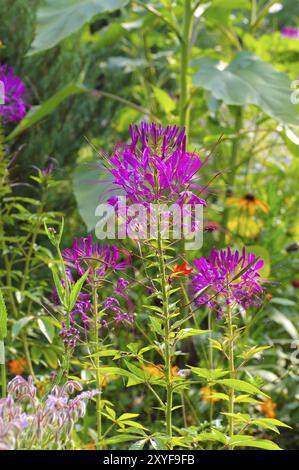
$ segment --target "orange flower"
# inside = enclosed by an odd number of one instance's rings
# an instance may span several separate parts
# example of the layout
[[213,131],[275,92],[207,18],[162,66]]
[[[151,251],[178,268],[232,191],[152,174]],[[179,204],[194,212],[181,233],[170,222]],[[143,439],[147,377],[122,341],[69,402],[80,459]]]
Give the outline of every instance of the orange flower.
[[94,442],[90,442],[90,443],[85,444],[83,448],[85,450],[96,450],[96,446]]
[[154,364],[149,364],[147,365],[142,365],[142,368],[146,371],[148,372],[151,377],[164,377],[164,373],[162,370],[162,365],[158,364],[156,367]]
[[187,275],[191,273],[193,270],[193,268],[187,268],[187,263],[185,262],[183,262],[182,265],[176,264],[173,269],[173,276]]
[[205,386],[201,388],[201,390],[202,400],[211,403],[216,402],[220,400],[218,397],[213,397],[213,393],[214,395],[216,392],[212,390],[209,386]]
[[17,358],[19,359],[15,359],[8,361],[7,365],[8,365],[9,372],[14,375],[22,375],[26,369],[27,367],[27,363],[26,359],[22,358]]
[[[151,377],[159,377],[164,378],[165,376],[165,374],[163,370],[163,366],[160,364],[156,365],[152,364],[145,365],[143,365],[142,368],[148,372]],[[179,375],[179,368],[176,366],[172,366],[171,372],[173,377],[175,377]]]
[[269,212],[269,208],[268,204],[252,195],[253,194],[247,194],[242,197],[231,197],[226,200],[228,201],[226,201],[228,205],[236,205],[239,209],[247,211],[250,215],[254,215],[257,209],[258,209],[262,210],[265,214]]
[[276,412],[277,404],[272,401],[272,399],[267,399],[260,405],[260,409],[262,413],[263,414],[268,418],[276,418],[277,414]]

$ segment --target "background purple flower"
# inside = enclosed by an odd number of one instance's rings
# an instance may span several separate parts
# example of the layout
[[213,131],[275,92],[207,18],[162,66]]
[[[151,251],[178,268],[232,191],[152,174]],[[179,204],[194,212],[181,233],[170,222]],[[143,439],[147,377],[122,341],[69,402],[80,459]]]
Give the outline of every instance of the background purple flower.
[[282,28],[281,33],[282,36],[287,38],[299,40],[299,28],[297,27],[286,26]]
[[4,87],[4,104],[0,104],[0,116],[3,118],[4,122],[9,122],[16,123],[22,119],[25,116],[26,112],[27,105],[24,98],[24,94],[26,93],[26,86],[19,77],[13,74],[13,69],[7,65],[0,65],[0,82],[2,82]]
[[208,258],[202,258],[193,261],[198,271],[192,279],[191,289],[197,305],[207,305],[212,309],[217,311],[219,315],[223,314],[225,304],[232,303],[236,303],[246,309],[252,305],[259,305],[261,302],[261,295],[264,289],[261,285],[262,280],[259,271],[265,263],[261,260],[257,260],[255,254],[247,253],[244,247],[241,253],[238,251],[232,252],[230,247],[226,250],[218,250],[213,248]]

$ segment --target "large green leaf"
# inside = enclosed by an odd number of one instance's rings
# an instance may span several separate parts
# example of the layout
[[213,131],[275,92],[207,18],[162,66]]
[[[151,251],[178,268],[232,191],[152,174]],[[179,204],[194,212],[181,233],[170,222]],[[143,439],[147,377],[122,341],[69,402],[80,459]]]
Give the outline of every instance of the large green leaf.
[[16,137],[24,131],[32,126],[51,113],[62,101],[70,96],[88,91],[82,84],[74,83],[70,83],[64,87],[48,99],[42,104],[31,108],[26,115],[15,129],[8,135],[7,140],[11,140]]
[[116,191],[110,192],[111,184],[113,178],[101,164],[100,161],[82,165],[84,164],[78,165],[74,173],[73,180],[73,189],[80,214],[87,227],[88,232],[89,231],[93,230],[99,218],[95,216],[95,210],[99,203],[103,203],[114,194],[116,194]]
[[287,76],[283,73],[277,71],[269,64],[263,61],[253,54],[246,52],[240,52],[230,64],[223,69],[220,66],[219,62],[208,58],[199,59],[197,63],[200,67],[199,71],[195,74],[193,80],[195,85],[210,91],[214,98],[221,100],[228,105],[233,105],[242,106],[251,104],[259,107],[267,114],[279,121],[288,124],[299,125],[299,121],[298,106],[291,103],[291,92],[290,82]]
[[45,5],[38,10],[37,17],[37,26],[36,35],[28,55],[32,55],[38,52],[51,48],[70,35],[79,30],[95,16],[104,13],[110,12],[123,7],[127,4],[129,0],[46,0]]

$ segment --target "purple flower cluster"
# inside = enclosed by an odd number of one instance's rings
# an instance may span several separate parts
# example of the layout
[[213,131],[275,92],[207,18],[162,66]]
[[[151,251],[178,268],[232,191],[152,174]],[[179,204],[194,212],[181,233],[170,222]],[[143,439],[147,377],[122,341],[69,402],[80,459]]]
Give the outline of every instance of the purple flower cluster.
[[[92,321],[91,285],[94,284],[100,285],[107,277],[110,270],[114,271],[123,270],[131,266],[131,257],[129,253],[124,250],[120,250],[115,246],[106,246],[93,243],[91,233],[88,237],[75,240],[71,249],[65,249],[62,254],[64,260],[67,266],[66,273],[72,285],[75,283],[75,277],[83,275],[89,269],[89,274],[83,287],[84,291],[80,292],[75,305],[71,314],[71,325],[68,329],[65,322],[62,323],[62,328],[60,334],[63,339],[65,347],[75,349],[79,336],[79,332],[75,325],[81,324],[85,327],[89,327]],[[102,308],[108,313],[113,311],[115,315],[114,324],[118,324],[122,321],[133,321],[133,315],[124,312],[118,299],[114,297],[108,297],[104,302]],[[130,301],[126,292],[129,282],[121,277],[113,284],[114,295],[126,300],[128,306]],[[58,303],[59,299],[56,291],[54,291],[53,296],[54,303]],[[108,326],[108,322],[104,320],[102,326]],[[64,286],[63,278],[61,281]]]
[[8,122],[17,123],[25,116],[26,112],[27,105],[24,99],[24,95],[26,92],[26,87],[22,80],[17,76],[13,74],[13,69],[7,65],[0,65],[0,81],[2,84],[4,95],[4,104],[0,104],[0,116],[3,118],[4,122]]
[[[115,325],[119,325],[121,323],[130,323],[134,320],[134,316],[132,314],[123,311],[117,298],[113,297],[108,297],[103,304],[103,307],[104,311],[110,311],[114,312],[115,316],[114,317],[114,321]],[[106,320],[104,320],[104,326],[108,326],[108,324]]]
[[65,348],[70,349],[68,348],[73,349],[75,348],[80,337],[80,334],[78,330],[75,326],[71,325],[70,328],[67,328],[65,322],[62,322],[62,328],[59,334],[62,337]]
[[263,260],[257,260],[255,254],[247,253],[244,247],[241,253],[238,251],[232,252],[230,247],[226,250],[218,250],[213,248],[208,258],[201,258],[194,261],[197,271],[192,280],[191,289],[197,305],[207,305],[212,309],[217,311],[219,315],[223,315],[225,304],[236,304],[245,309],[253,305],[260,305],[261,301],[261,294],[263,293],[262,280],[259,271],[264,265]]
[[[0,400],[0,450],[26,449],[29,441],[33,449],[62,449],[70,446],[72,431],[76,422],[85,415],[86,409],[86,405],[85,401],[92,398],[100,392],[96,390],[79,393],[73,400],[68,396],[83,389],[79,382],[71,380],[66,382],[62,387],[54,386],[51,392],[45,401],[37,399],[37,391],[33,384],[31,376],[27,380],[17,375],[8,385],[8,397]],[[23,404],[29,401],[30,407]]]
[[[202,167],[204,163],[195,152],[191,153],[186,151],[186,137],[184,128],[180,130],[177,126],[171,126],[163,127],[154,123],[143,122],[139,125],[130,127],[131,137],[131,143],[117,145],[113,155],[110,159],[111,167],[110,171],[114,178],[113,184],[124,191],[130,202],[146,204],[151,203],[192,203],[206,205],[206,202],[191,191],[195,186],[193,180],[196,174]],[[110,198],[111,205],[115,205],[115,198]]]
[[283,37],[292,39],[299,40],[299,28],[297,27],[286,26],[282,28],[281,33],[281,34]]
[[71,249],[65,249],[62,254],[64,260],[68,266],[76,270],[81,276],[85,273],[87,269],[90,269],[90,274],[87,279],[87,282],[95,281],[100,282],[105,276],[108,270],[111,269],[115,271],[128,268],[131,264],[131,258],[128,252],[122,251],[125,256],[123,260],[120,260],[121,251],[114,245],[110,247],[109,245],[99,245],[97,242],[93,243],[91,233],[86,238],[82,238],[74,241]]

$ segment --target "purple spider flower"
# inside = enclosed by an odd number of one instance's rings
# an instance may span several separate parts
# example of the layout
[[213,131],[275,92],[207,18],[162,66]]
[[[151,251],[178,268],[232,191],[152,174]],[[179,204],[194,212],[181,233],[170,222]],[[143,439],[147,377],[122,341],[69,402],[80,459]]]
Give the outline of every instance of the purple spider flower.
[[[142,122],[140,125],[130,126],[131,140],[130,144],[120,144],[116,146],[114,153],[110,160],[110,172],[114,177],[113,184],[124,191],[129,201],[133,203],[141,203],[146,206],[150,203],[160,202],[181,204],[192,197],[194,202],[205,206],[206,202],[194,194],[191,190],[200,186],[194,184],[193,179],[197,172],[203,167],[204,163],[195,152],[187,152],[185,130],[175,126],[164,127],[155,123]],[[112,205],[116,205],[114,196],[109,201]]]
[[26,87],[22,80],[17,76],[13,74],[13,69],[7,65],[0,65],[0,84],[2,84],[3,90],[4,100],[4,104],[0,104],[0,117],[2,117],[4,122],[8,122],[17,123],[25,116],[26,112],[27,105],[24,99],[24,94],[27,92]]
[[[98,280],[102,280],[109,269],[116,270],[122,270],[128,268],[131,264],[131,258],[129,253],[124,250],[120,250],[114,245],[110,247],[110,246],[99,245],[97,242],[93,243],[91,234],[89,234],[87,238],[82,238],[78,240],[75,240],[71,249],[65,249],[62,254],[64,260],[68,265],[68,266],[77,270],[80,275],[83,275],[89,267],[91,270],[90,276],[87,280],[89,283],[93,271],[94,277]],[[125,255],[124,259],[120,261],[120,255],[121,253]]]
[[[233,252],[228,246],[228,250],[219,250],[213,248],[208,258],[201,258],[194,261],[197,271],[192,280],[191,289],[194,296],[196,305],[208,305],[211,309],[216,310],[220,317],[224,312],[223,306],[226,304],[236,304],[246,309],[252,306],[257,306],[261,304],[261,295],[265,289],[261,286],[262,280],[259,270],[263,267],[264,263],[262,260],[258,260],[255,255],[251,253],[246,253],[245,247],[241,252],[237,251]],[[245,268],[249,266],[247,270]]]
[[286,26],[282,28],[281,33],[281,34],[283,37],[292,39],[299,40],[299,28],[297,27]]

